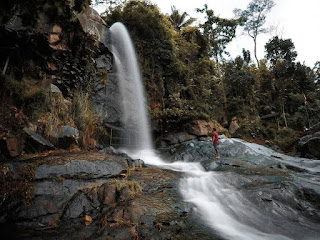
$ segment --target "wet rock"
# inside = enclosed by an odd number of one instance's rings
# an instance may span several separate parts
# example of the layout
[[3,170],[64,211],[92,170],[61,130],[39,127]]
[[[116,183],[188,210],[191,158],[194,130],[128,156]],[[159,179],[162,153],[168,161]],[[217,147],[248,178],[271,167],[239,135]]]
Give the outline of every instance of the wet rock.
[[145,164],[143,160],[139,159],[133,159],[129,158],[128,160],[127,158],[128,165],[130,168],[135,167],[145,167]]
[[62,126],[57,129],[54,129],[50,134],[50,139],[54,142],[57,147],[61,148],[66,149],[70,148],[71,145],[76,144],[78,143],[79,139],[79,130],[73,127],[69,126]]
[[105,70],[110,71],[111,69],[112,64],[112,60],[109,55],[103,55],[99,56],[99,57],[95,59],[96,65],[97,68],[100,69],[107,69]]
[[127,171],[127,162],[124,160],[117,159],[119,160],[107,161],[100,161],[92,162],[84,160],[74,160],[69,163],[62,165],[51,166],[45,165],[40,166],[36,169],[35,178],[39,180],[41,179],[56,178],[62,177],[67,178],[95,179],[100,178],[108,178],[117,176],[121,173]]
[[24,132],[27,133],[28,137],[26,142],[26,146],[25,148],[27,152],[40,152],[42,151],[55,149],[55,146],[50,142],[43,137],[37,133],[28,128],[23,128]]
[[67,218],[71,219],[78,218],[83,216],[83,217],[91,211],[93,210],[93,208],[91,204],[91,202],[86,196],[84,193],[80,193],[80,194],[75,196],[71,201],[69,201],[68,205],[66,208],[64,217]]

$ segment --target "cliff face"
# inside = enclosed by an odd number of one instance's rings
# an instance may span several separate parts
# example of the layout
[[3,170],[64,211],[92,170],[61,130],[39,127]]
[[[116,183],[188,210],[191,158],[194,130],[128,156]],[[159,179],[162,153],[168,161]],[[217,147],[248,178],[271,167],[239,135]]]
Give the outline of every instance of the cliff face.
[[[101,108],[98,104],[100,99],[92,102],[92,96],[105,90],[107,74],[111,69],[112,57],[106,46],[106,25],[95,11],[86,6],[86,0],[81,3],[62,1],[48,1],[44,4],[40,4],[36,1],[29,1],[27,5],[23,0],[12,3],[5,1],[1,9],[0,26],[0,65],[2,73],[0,77],[0,97],[2,101],[0,117],[0,155],[4,157],[16,157],[25,152],[37,152],[52,149],[56,147],[71,148],[71,144],[64,145],[66,138],[75,146],[86,148],[95,145],[94,135],[105,112],[94,111]],[[32,141],[34,147],[30,147],[29,141]]]

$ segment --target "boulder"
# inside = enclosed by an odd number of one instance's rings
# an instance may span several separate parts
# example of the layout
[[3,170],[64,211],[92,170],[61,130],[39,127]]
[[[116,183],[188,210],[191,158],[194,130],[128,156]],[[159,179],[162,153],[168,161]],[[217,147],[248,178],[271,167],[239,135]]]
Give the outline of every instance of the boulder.
[[50,86],[50,92],[56,94],[56,93],[60,95],[61,94],[62,96],[62,92],[61,91],[56,85],[52,84]]
[[225,130],[218,122],[214,121],[198,120],[196,120],[192,122],[188,129],[188,132],[199,137],[207,136],[211,136],[212,129],[215,128],[217,129],[217,132],[222,133],[226,132],[226,128]]
[[26,148],[25,148],[27,152],[36,152],[54,149],[55,147],[53,144],[37,133],[28,128],[23,128],[24,132],[27,133],[28,137],[26,143]]
[[320,131],[314,133],[313,134],[307,135],[303,137],[299,140],[298,147],[303,157],[310,157],[312,156],[318,159],[320,159]]
[[74,160],[69,163],[62,165],[50,166],[46,165],[42,165],[38,167],[35,173],[35,179],[39,180],[48,179],[52,179],[52,178],[56,179],[61,177],[65,178],[88,179],[94,179],[109,178],[118,176],[122,173],[126,171],[128,166],[126,161],[122,159],[118,160],[118,159],[111,161],[99,161],[91,162],[84,160],[78,159],[80,160]]
[[177,144],[185,142],[196,138],[196,136],[194,135],[192,135],[186,132],[179,132],[181,133],[169,134],[163,138],[163,140],[161,142],[161,147],[166,147],[168,146]]
[[231,123],[229,127],[229,130],[230,134],[233,134],[240,128],[238,124],[237,119],[236,117],[233,117]]
[[57,147],[65,149],[68,149],[71,145],[76,144],[78,143],[79,139],[79,130],[73,127],[69,126],[62,126],[58,128],[53,130],[50,135],[50,139],[54,142]]
[[80,13],[76,15],[83,29],[83,31],[91,35],[95,36],[96,39],[101,42],[104,40],[106,28],[106,24],[104,21],[100,16],[98,12],[91,8],[86,8],[85,10]]

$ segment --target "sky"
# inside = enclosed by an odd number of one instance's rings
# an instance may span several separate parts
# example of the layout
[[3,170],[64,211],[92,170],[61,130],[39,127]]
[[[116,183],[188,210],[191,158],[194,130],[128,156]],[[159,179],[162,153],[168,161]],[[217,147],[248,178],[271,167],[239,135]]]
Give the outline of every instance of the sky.
[[[265,34],[259,35],[257,41],[257,55],[260,60],[265,56],[264,47],[265,43],[273,37],[277,35],[285,39],[291,39],[293,42],[298,55],[296,60],[301,62],[312,68],[317,61],[320,61],[320,0],[273,0],[276,4],[267,16],[267,21],[266,26],[274,26],[275,28],[272,32]],[[166,14],[171,12],[171,6],[175,5],[178,10],[182,12],[186,11],[191,17],[196,17],[199,21],[203,21],[203,14],[196,13],[195,8],[202,8],[206,3],[209,9],[212,9],[216,15],[225,18],[234,18],[233,9],[238,8],[245,9],[251,0],[199,0],[195,1],[187,0],[151,0],[151,2],[156,4],[162,13]],[[239,28],[237,36],[228,46],[226,50],[230,52],[232,58],[242,54],[242,48],[250,50],[252,59],[254,59],[253,44],[252,38],[242,34]]]

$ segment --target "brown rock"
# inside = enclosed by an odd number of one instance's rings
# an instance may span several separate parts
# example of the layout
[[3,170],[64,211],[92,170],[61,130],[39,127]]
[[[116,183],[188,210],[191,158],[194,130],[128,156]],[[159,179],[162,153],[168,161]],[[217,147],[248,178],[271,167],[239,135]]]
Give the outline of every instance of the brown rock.
[[98,12],[91,8],[87,8],[86,10],[81,12],[77,14],[77,17],[83,29],[83,31],[91,35],[95,36],[96,39],[101,42],[103,39],[105,34],[106,28],[106,24],[103,19],[102,19],[98,13]]
[[21,150],[20,144],[17,138],[10,138],[6,139],[7,148],[11,157],[16,157],[20,155],[22,151]]
[[134,202],[131,202],[129,206],[124,210],[123,215],[123,219],[126,220],[127,220],[133,223],[139,223],[140,217],[146,213],[147,211],[147,209],[140,204],[133,201]]
[[132,199],[134,194],[133,193],[129,188],[128,186],[123,186],[120,191],[120,201],[126,201]]
[[230,134],[233,134],[240,128],[238,124],[237,119],[236,117],[233,117],[231,123],[229,127],[229,130]]
[[189,133],[193,134],[197,136],[210,136],[213,128],[217,128],[217,132],[222,133],[227,131],[218,123],[219,122],[213,121],[199,120],[194,120],[189,128]]
[[121,210],[116,210],[113,214],[111,218],[111,220],[117,222],[123,219],[123,211],[124,213],[123,209],[119,209]]
[[105,185],[105,187],[103,189],[103,204],[107,205],[111,205],[115,203],[116,201],[116,187],[113,183],[112,185]]

